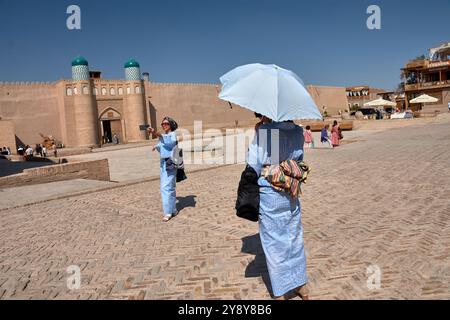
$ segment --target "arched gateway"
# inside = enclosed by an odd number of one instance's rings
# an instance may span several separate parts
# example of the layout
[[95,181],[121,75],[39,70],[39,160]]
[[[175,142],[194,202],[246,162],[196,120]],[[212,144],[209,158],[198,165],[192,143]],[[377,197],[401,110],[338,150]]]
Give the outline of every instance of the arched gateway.
[[100,114],[99,119],[99,135],[101,144],[112,143],[114,134],[116,134],[119,138],[119,142],[124,142],[124,124],[122,116],[118,111],[111,107],[108,107]]

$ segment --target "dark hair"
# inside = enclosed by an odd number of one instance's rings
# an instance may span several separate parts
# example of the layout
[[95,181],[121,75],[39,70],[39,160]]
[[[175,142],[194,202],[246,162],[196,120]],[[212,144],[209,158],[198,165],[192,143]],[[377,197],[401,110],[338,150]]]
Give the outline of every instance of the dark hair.
[[306,130],[310,130],[311,127],[308,125],[306,126]]
[[178,125],[175,120],[171,118],[166,116],[167,117],[164,117],[162,121],[167,120],[169,123],[171,131],[175,131],[178,127]]
[[255,112],[254,113],[255,117],[260,118],[262,118],[262,114]]
[[335,121],[334,119],[333,126],[334,126],[338,124],[336,119]]

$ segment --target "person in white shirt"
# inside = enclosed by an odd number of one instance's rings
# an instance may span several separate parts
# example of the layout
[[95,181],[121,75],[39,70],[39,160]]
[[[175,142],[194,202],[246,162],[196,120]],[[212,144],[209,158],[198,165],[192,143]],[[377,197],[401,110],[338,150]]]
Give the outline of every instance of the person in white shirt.
[[25,148],[25,159],[28,160],[32,157],[34,152],[31,146],[27,145]]

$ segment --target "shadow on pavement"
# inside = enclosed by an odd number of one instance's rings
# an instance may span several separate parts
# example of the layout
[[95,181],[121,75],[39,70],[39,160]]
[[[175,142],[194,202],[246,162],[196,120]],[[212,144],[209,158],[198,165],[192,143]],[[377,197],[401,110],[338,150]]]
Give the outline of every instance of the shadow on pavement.
[[196,199],[195,201],[196,196],[194,195],[188,195],[190,196],[181,197],[177,197],[178,202],[177,205],[177,210],[180,211],[185,208],[192,207],[194,208],[196,205]]
[[22,173],[24,169],[27,169],[52,165],[55,163],[48,159],[40,158],[36,161],[30,161],[22,162],[10,161],[5,158],[0,158],[0,177],[16,174]]
[[253,235],[242,238],[242,243],[243,241],[241,252],[255,255],[255,259],[249,263],[245,271],[245,277],[261,277],[267,289],[271,296],[273,296],[273,294],[270,279],[268,272],[267,265],[259,234]]

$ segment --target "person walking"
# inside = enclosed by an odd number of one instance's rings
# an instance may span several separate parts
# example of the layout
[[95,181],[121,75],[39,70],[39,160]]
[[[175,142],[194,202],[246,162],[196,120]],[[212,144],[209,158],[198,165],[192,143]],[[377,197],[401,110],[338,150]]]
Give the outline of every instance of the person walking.
[[176,183],[177,169],[173,160],[173,153],[174,149],[177,145],[176,130],[178,127],[177,123],[170,117],[165,117],[161,124],[163,133],[158,132],[153,128],[150,127],[147,129],[149,134],[153,134],[159,138],[159,143],[152,149],[158,151],[160,154],[160,187],[163,211],[163,221],[167,222],[178,214],[176,207]]
[[[289,160],[299,161],[303,159],[303,152],[304,140],[303,129],[291,121],[275,122],[268,119],[267,123],[263,123],[258,128],[254,139],[249,148],[247,163],[254,169],[258,176],[259,194],[259,234],[266,259],[274,297],[281,300],[285,299],[285,295],[293,290],[304,300],[309,299],[307,286],[306,260],[301,219],[301,205],[298,197],[293,197],[288,193],[278,189],[261,173],[267,168],[279,165]],[[272,150],[278,150],[277,154],[272,154]]]
[[45,145],[43,145],[42,148],[42,153],[43,157],[47,157],[47,149]]
[[25,151],[25,158],[26,160],[30,160],[33,156],[34,152],[32,148],[30,147],[32,146],[27,145]]
[[327,124],[322,128],[321,133],[321,144],[328,143],[330,148],[332,148],[333,147],[332,142],[329,137],[328,133],[329,125]]
[[334,120],[333,125],[331,131],[331,139],[333,147],[335,147],[339,146],[340,138],[340,128],[336,120]]
[[312,133],[311,128],[308,124],[305,131],[304,134],[304,136],[305,146],[309,148],[314,148],[314,141]]
[[40,144],[36,144],[35,147],[35,149],[36,155],[40,155],[42,158],[42,153]]

